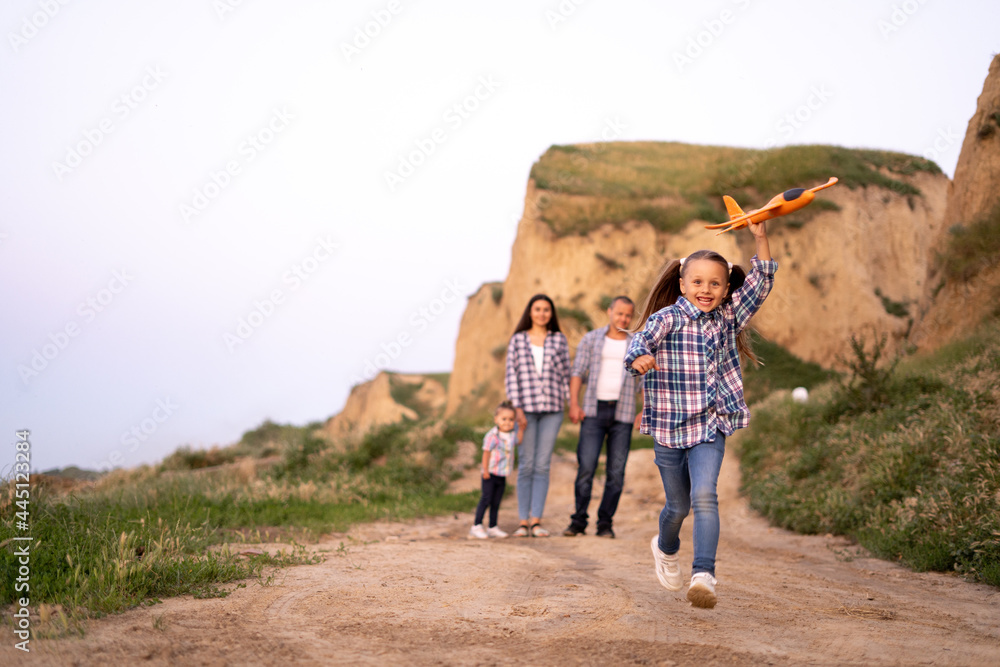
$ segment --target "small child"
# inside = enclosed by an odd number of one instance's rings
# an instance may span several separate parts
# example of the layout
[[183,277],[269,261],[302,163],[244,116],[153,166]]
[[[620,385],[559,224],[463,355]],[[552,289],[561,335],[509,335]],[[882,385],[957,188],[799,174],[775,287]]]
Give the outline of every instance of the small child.
[[777,265],[771,258],[764,222],[748,225],[757,246],[749,275],[717,253],[703,250],[667,263],[650,292],[636,326],[644,328],[634,334],[623,364],[633,376],[644,375],[644,405],[640,431],[655,437],[654,457],[665,490],[665,505],[659,517],[659,533],[651,541],[656,574],[662,586],[673,592],[683,588],[679,556],[681,524],[692,508],[694,513],[692,574],[687,597],[694,607],[712,608],[716,605],[715,566],[720,527],[717,485],[727,437],[749,423],[749,413],[743,394],[739,354],[755,359],[749,344],[749,322],[771,290]]
[[[496,408],[494,416],[495,427],[489,430],[484,437],[482,464],[482,494],[476,510],[475,520],[468,539],[504,538],[509,535],[497,526],[498,511],[506,486],[506,478],[513,472],[515,439],[518,445],[523,437],[523,431],[516,429],[516,412],[514,407],[509,401],[504,401]],[[488,530],[481,524],[488,506],[490,513],[490,522]]]

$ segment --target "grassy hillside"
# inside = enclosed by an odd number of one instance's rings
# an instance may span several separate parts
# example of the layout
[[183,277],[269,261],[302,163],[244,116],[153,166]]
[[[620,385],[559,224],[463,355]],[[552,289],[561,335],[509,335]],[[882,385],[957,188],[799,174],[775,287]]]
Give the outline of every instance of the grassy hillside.
[[753,340],[754,351],[762,363],[758,365],[747,363],[743,363],[744,391],[745,399],[748,405],[758,402],[777,390],[804,387],[809,390],[833,378],[835,373],[824,369],[817,364],[803,361],[778,344],[763,338],[754,331]]
[[773,397],[755,411],[753,425],[740,441],[745,490],[753,507],[781,527],[806,533],[835,533],[852,537],[874,554],[922,570],[952,571],[1000,587],[1000,342],[996,337],[998,322],[994,319],[968,339],[947,346],[931,356],[908,359],[894,368],[872,365],[875,353],[858,348],[853,377],[839,385],[829,385],[808,404],[794,404],[785,397]]
[[[585,233],[604,223],[619,224],[632,220],[647,221],[662,231],[677,230],[693,219],[721,222],[726,218],[721,196],[729,193],[748,208],[765,204],[772,196],[792,187],[810,187],[836,175],[847,188],[878,186],[904,195],[920,196],[918,189],[896,177],[923,171],[940,174],[939,166],[923,158],[892,152],[809,145],[762,150],[656,142],[615,142],[550,147],[533,166],[530,174],[540,192],[537,202],[542,218],[560,235]],[[819,199],[796,216],[803,222],[820,210],[836,206],[827,200]]]
[[[80,618],[121,611],[140,604],[155,604],[162,597],[189,594],[201,597],[226,596],[225,583],[254,578],[266,586],[270,567],[312,561],[298,542],[360,522],[468,510],[477,500],[470,494],[447,494],[447,485],[455,471],[447,462],[456,453],[458,440],[483,437],[464,427],[422,422],[388,426],[354,442],[333,442],[315,437],[315,425],[300,427],[266,422],[231,447],[206,451],[180,450],[159,466],[114,472],[70,495],[55,494],[33,484],[30,500],[32,547],[31,605],[60,610],[46,623],[32,625],[42,635],[78,631]],[[12,548],[0,548],[0,605],[12,604],[19,564]],[[16,500],[13,482],[0,489],[0,509],[9,520],[0,523],[0,545],[10,545],[17,532],[12,519]],[[275,557],[258,552],[240,554],[240,543],[275,542],[294,545]]]

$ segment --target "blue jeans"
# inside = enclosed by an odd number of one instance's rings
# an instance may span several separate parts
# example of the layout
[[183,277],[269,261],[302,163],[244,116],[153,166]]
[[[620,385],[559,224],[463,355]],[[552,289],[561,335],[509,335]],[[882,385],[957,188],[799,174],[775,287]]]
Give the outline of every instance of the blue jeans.
[[563,412],[559,412],[525,412],[527,423],[523,440],[520,446],[517,481],[518,510],[520,520],[525,522],[532,518],[542,518],[549,484],[550,464],[556,438],[563,419]]
[[588,526],[588,509],[592,493],[592,484],[602,447],[607,438],[606,477],[604,490],[597,516],[597,530],[611,527],[623,488],[625,469],[629,453],[633,423],[615,421],[616,402],[598,401],[596,418],[586,417],[582,422],[577,450],[578,471],[575,482],[576,511],[571,518],[571,527],[582,531]]
[[725,449],[725,436],[718,431],[715,440],[698,444],[689,448],[669,448],[658,444],[654,446],[656,464],[659,469],[665,493],[665,505],[660,515],[659,526],[659,549],[668,556],[677,553],[680,547],[679,533],[683,521],[693,506],[694,514],[694,528],[693,532],[694,554],[692,573],[707,572],[715,576],[715,560],[719,539],[720,525],[718,507],[717,484]]

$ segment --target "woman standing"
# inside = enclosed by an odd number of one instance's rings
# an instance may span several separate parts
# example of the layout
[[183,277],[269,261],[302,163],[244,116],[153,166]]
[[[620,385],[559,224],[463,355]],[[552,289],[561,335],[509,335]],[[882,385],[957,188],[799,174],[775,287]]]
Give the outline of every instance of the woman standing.
[[514,536],[548,537],[549,533],[541,524],[548,488],[550,464],[555,442],[563,417],[564,404],[568,394],[570,367],[568,341],[560,330],[553,301],[543,293],[531,298],[510,340],[507,351],[505,384],[508,399],[515,407],[518,424],[524,435],[520,450],[517,484],[518,505],[520,524]]

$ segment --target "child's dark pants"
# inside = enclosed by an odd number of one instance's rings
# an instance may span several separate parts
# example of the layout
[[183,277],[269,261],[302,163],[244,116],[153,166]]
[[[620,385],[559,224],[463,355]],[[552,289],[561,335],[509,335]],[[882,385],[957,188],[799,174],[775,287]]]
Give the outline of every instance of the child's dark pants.
[[489,527],[495,527],[497,523],[498,513],[500,505],[506,486],[506,477],[490,474],[489,479],[482,479],[482,494],[475,515],[475,524],[478,525],[482,523],[487,507],[490,509],[490,520]]

